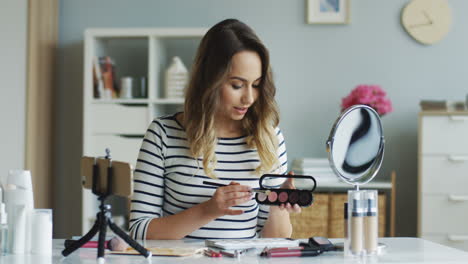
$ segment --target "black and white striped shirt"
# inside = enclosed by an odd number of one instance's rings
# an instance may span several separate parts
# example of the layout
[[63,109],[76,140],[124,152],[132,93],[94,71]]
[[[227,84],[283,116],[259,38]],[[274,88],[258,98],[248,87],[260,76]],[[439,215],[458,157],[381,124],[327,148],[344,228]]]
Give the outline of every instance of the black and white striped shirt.
[[[214,172],[218,179],[212,179],[206,176],[203,169],[202,159],[195,160],[190,156],[186,134],[183,128],[174,115],[155,119],[150,125],[143,140],[139,154],[134,175],[134,192],[131,203],[130,222],[130,230],[135,239],[146,239],[146,232],[150,221],[154,218],[167,216],[176,214],[195,205],[209,200],[215,192],[216,187],[203,184],[204,179],[224,184],[228,184],[232,181],[255,188],[259,188],[259,177],[254,170],[260,165],[257,150],[248,148],[246,141],[246,136],[234,138],[219,138],[215,150],[217,164]],[[240,215],[225,215],[214,220],[197,230],[186,236],[186,238],[204,239],[215,238],[250,238],[257,237],[267,219],[269,210],[269,206],[259,205],[254,199],[232,208],[245,211]],[[283,136],[280,130],[276,128],[279,145],[278,151],[279,167],[270,173],[285,174],[287,170],[287,155]],[[267,185],[279,185],[283,180],[277,178],[276,182],[268,182]]]

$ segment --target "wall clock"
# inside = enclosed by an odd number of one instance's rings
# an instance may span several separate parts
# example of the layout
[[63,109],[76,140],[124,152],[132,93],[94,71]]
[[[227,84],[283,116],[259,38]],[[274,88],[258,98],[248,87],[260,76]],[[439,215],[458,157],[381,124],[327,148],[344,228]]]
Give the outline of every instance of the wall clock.
[[444,38],[449,31],[452,23],[452,13],[447,0],[412,0],[403,8],[401,16],[401,23],[410,36],[419,42],[426,45],[434,44]]

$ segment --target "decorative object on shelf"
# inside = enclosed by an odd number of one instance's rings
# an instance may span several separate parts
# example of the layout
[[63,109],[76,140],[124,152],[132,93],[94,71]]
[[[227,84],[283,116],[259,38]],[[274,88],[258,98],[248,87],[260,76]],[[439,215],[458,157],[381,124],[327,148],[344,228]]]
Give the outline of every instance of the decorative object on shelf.
[[172,58],[171,65],[167,68],[165,78],[166,83],[165,84],[165,98],[184,98],[184,90],[188,80],[188,73],[187,69],[179,57],[176,56]]
[[307,4],[306,9],[307,15],[306,22],[309,24],[348,24],[350,20],[350,14],[349,10],[350,6],[350,0],[307,0]]
[[376,110],[379,115],[382,116],[393,111],[392,103],[386,96],[386,92],[378,85],[358,85],[353,89],[349,95],[342,99],[341,110],[342,112],[349,107],[355,105],[360,104],[367,105],[371,107]]
[[140,77],[139,80],[139,86],[134,88],[133,91],[133,97],[136,98],[147,98],[147,78],[145,77]]
[[95,56],[93,64],[93,75],[94,97],[97,98],[109,99],[117,97],[116,86],[115,81],[116,83],[115,76],[115,65],[113,60],[108,56],[102,56],[98,58]]
[[421,110],[431,111],[431,110],[435,111],[434,110],[444,111],[447,110],[448,106],[448,104],[446,100],[421,100],[420,103]]
[[417,41],[423,44],[428,45],[436,43],[445,37],[449,31],[452,23],[452,13],[447,0],[412,0],[402,9],[401,22],[407,33]]
[[133,78],[131,77],[122,77],[120,81],[120,92],[119,94],[120,98],[126,99],[130,99],[134,96],[132,96],[133,92],[132,93],[133,87]]
[[464,111],[465,109],[465,102],[459,101],[456,101],[452,102],[450,106],[451,106],[451,108],[455,111]]

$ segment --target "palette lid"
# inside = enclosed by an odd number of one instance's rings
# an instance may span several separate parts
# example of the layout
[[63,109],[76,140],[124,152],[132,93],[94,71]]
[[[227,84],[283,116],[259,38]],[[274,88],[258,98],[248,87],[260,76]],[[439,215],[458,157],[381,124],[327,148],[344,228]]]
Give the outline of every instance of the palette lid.
[[266,184],[266,182],[279,182],[276,180],[281,179],[285,179],[294,178],[295,180],[295,186],[300,190],[307,190],[311,192],[313,192],[316,188],[316,181],[314,177],[306,175],[293,175],[269,174],[265,174],[260,177],[259,182],[260,189],[271,189],[278,188],[277,184],[273,185]]
[[345,110],[338,118],[334,124],[326,144],[330,165],[337,176],[347,183],[357,186],[364,184],[372,180],[376,175],[380,168],[383,159],[385,142],[380,117],[376,111],[367,105],[354,105]]

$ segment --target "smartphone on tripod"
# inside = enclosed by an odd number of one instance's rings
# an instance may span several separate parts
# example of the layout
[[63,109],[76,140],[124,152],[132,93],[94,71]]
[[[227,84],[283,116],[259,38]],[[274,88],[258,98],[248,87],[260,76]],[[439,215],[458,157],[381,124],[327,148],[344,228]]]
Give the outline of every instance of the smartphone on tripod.
[[110,150],[106,149],[106,157],[82,157],[81,162],[82,185],[88,189],[92,189],[93,194],[95,194],[100,202],[99,211],[92,227],[87,233],[78,240],[68,244],[62,252],[62,256],[66,257],[92,239],[98,233],[98,244],[97,253],[98,263],[104,262],[104,254],[105,244],[107,226],[117,235],[143,256],[149,258],[153,255],[146,249],[132,238],[113,222],[112,217],[111,206],[106,203],[106,198],[113,196],[113,195],[127,197],[131,196],[133,191],[133,172],[130,164],[124,162],[114,161],[110,159]]
[[81,158],[81,166],[82,184],[85,189],[92,189],[93,183],[93,174],[94,166],[96,163],[98,172],[97,183],[97,191],[104,194],[108,188],[108,169],[111,164],[113,177],[111,189],[111,193],[109,194],[125,197],[130,197],[133,192],[133,168],[129,163],[102,158],[86,157],[87,156]]

